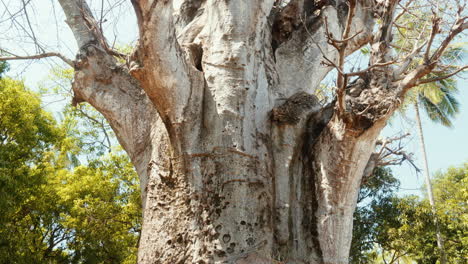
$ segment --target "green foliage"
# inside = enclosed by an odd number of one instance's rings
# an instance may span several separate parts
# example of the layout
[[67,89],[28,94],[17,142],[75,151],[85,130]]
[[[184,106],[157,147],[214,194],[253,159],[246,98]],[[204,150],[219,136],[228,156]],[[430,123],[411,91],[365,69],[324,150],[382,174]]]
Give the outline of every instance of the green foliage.
[[[457,90],[455,76],[449,78],[419,85],[408,92],[399,110],[403,114],[407,111],[408,107],[418,103],[425,111],[430,119],[435,122],[448,127],[452,127],[452,120],[459,111],[459,104],[456,98]],[[431,34],[432,28],[432,19],[434,10],[430,10],[431,5],[427,5],[426,1],[417,0],[410,1],[413,8],[399,17],[395,24],[394,38],[393,42],[396,53],[403,58],[412,52],[414,47],[418,47],[426,41]],[[464,65],[463,61],[466,54],[466,43],[462,42],[454,42],[449,45],[442,55],[440,62],[436,67],[433,72],[424,77],[424,79],[430,79],[438,77],[447,76],[458,69],[458,65]],[[440,12],[448,15],[456,4],[451,1],[442,1],[437,3]],[[419,65],[423,64],[424,57],[421,55],[414,58],[408,69],[414,69]],[[432,46],[432,52],[436,49],[438,41],[437,36]],[[448,21],[452,18],[447,17]]]
[[371,177],[363,180],[358,199],[358,206],[356,209],[354,216],[353,237],[350,254],[351,263],[371,263],[370,260],[374,258],[375,253],[371,252],[375,245],[377,230],[380,223],[385,219],[380,219],[382,215],[376,213],[375,208],[385,208],[387,204],[391,202],[392,197],[399,186],[399,181],[395,178],[393,176],[390,169],[381,167],[377,167]]
[[[77,116],[67,115],[60,126],[56,124],[51,115],[41,108],[41,103],[37,95],[27,90],[21,82],[8,79],[0,79],[0,211],[0,263],[135,263],[141,216],[140,197],[138,178],[127,156],[121,152],[111,153],[102,156],[93,149],[82,149],[82,139],[78,131],[86,131],[87,128],[76,128],[80,123]],[[93,154],[86,165],[79,161],[83,155]]]
[[0,79],[0,207],[4,213],[0,216],[0,221],[4,221],[14,209],[26,200],[28,196],[35,192],[34,186],[41,183],[44,179],[44,167],[42,163],[48,152],[52,151],[53,145],[58,143],[61,137],[61,133],[56,127],[51,115],[42,110],[40,106],[40,102],[36,95],[31,92],[26,90],[22,82],[6,79]]
[[112,154],[105,158],[97,160],[86,166],[76,167],[73,172],[63,171],[53,180],[54,188],[57,195],[60,215],[60,223],[66,232],[72,232],[73,236],[66,240],[67,250],[73,250],[72,263],[136,263],[137,240],[140,228],[141,213],[139,192],[136,174],[126,156]]
[[[387,263],[393,263],[412,260],[418,263],[437,263],[439,255],[436,238],[436,227],[434,221],[434,215],[427,199],[423,199],[413,196],[399,198],[394,195],[395,188],[387,188],[393,186],[394,178],[387,176],[378,176],[383,172],[377,172],[377,177],[384,179],[380,188],[376,185],[362,187],[364,192],[368,192],[368,188],[381,191],[371,193],[380,193],[380,195],[371,195],[371,200],[359,206],[355,214],[353,241],[351,255],[351,263],[380,263],[380,259],[385,258]],[[437,210],[437,217],[440,223],[441,233],[445,241],[445,249],[448,259],[448,263],[466,263],[468,243],[467,235],[468,219],[467,207],[468,195],[468,162],[461,167],[449,169],[445,174],[438,173],[433,185],[435,197],[439,206]]]
[[43,246],[41,242],[35,239],[41,230],[27,226],[25,230],[16,230],[18,220],[27,219],[31,221],[37,221],[34,216],[37,203],[36,197],[40,197],[40,191],[37,187],[43,185],[47,180],[47,158],[61,139],[61,133],[56,127],[51,115],[42,110],[37,95],[27,90],[21,82],[6,78],[0,80],[0,206],[2,214],[0,216],[0,253],[1,263],[8,263],[12,252],[16,252],[18,263],[35,263],[40,257],[34,249]]
[[[422,84],[414,88],[407,93],[405,100],[400,109],[402,113],[406,112],[408,106],[417,103],[423,108],[430,120],[451,128],[453,119],[459,111],[459,103],[456,97],[458,91],[456,81],[454,78],[449,78],[429,83]],[[454,70],[446,70],[430,74],[425,78],[429,79],[447,75]],[[452,56],[451,47],[445,54],[451,56]],[[448,67],[452,69],[454,67]]]
[[451,167],[444,173],[437,173],[433,182],[433,190],[436,201],[438,217],[441,222],[442,233],[445,238],[445,249],[449,258],[449,263],[466,263],[468,260],[468,177],[468,163],[466,163],[457,168]]
[[[407,110],[407,106],[417,103],[423,108],[430,120],[434,122],[439,123],[447,127],[451,127],[453,119],[459,111],[459,103],[456,97],[458,92],[456,79],[448,78],[434,82],[423,84],[416,87],[409,91],[402,106],[401,111],[404,112]],[[442,72],[429,74],[427,78],[434,78],[448,74],[446,72]]]
[[2,78],[2,75],[6,72],[8,71],[9,67],[8,63],[5,61],[0,61],[0,78]]

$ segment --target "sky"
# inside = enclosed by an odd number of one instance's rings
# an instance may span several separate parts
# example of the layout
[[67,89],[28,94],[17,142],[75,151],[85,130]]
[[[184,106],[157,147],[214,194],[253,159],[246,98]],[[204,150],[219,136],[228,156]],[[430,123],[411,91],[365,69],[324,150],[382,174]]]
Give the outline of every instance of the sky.
[[[444,170],[451,166],[456,166],[468,161],[468,81],[460,79],[458,85],[460,92],[458,98],[461,103],[461,109],[454,122],[453,128],[447,128],[431,122],[422,110],[422,120],[429,164],[431,174],[437,171]],[[55,1],[48,0],[33,1],[30,17],[37,36],[48,51],[60,51],[72,59],[76,50],[76,45],[72,35],[65,23],[61,22],[66,19]],[[131,14],[130,6],[125,4],[106,15],[119,19],[114,23],[104,23],[107,39],[121,45],[134,43],[137,35],[137,29],[134,18]],[[24,80],[28,87],[37,90],[40,82],[46,79],[51,67],[62,63],[55,59],[47,59],[39,61],[32,61],[12,62],[10,76]],[[418,138],[414,116],[414,111],[408,111],[405,118],[397,115],[382,132],[381,137],[388,137],[407,132],[411,134],[406,142],[405,151],[413,153],[416,164],[419,168],[423,168],[422,160],[418,143]],[[0,17],[0,48],[7,47],[20,54],[35,53],[26,42],[28,38],[20,34],[21,28],[9,22],[5,22],[4,18]],[[424,182],[423,174],[415,172],[414,168],[407,163],[400,166],[392,167],[394,174],[401,182],[400,195],[412,194],[421,195],[421,187]],[[18,0],[4,0],[5,5],[0,7],[0,14],[14,13],[18,8]],[[61,104],[70,102],[62,102],[58,104],[49,104],[48,109],[53,111],[59,109]],[[16,21],[20,22],[26,18],[17,16]],[[99,1],[91,1],[95,6]],[[51,102],[54,98],[44,98]],[[18,45],[18,43],[26,43],[26,45]]]
[[[422,118],[422,123],[430,174],[431,175],[438,171],[443,171],[452,166],[459,166],[463,163],[468,161],[468,81],[459,78],[458,85],[459,93],[457,98],[460,102],[460,111],[454,120],[452,128],[448,128],[430,121],[424,111],[420,111]],[[418,137],[414,111],[408,111],[406,119],[397,115],[383,131],[381,136],[393,136],[402,132],[411,134],[409,142],[407,142],[405,150],[414,154],[415,163],[420,169],[424,168]],[[424,175],[421,173],[416,173],[414,168],[407,163],[400,166],[393,166],[392,170],[394,174],[401,182],[401,187],[400,194],[412,194],[421,195],[420,187],[424,184]]]

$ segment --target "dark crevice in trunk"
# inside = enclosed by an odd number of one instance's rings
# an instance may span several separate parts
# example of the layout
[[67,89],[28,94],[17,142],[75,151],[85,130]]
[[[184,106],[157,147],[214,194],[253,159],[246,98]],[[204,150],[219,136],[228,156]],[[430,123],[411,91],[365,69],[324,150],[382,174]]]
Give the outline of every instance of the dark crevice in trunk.
[[305,132],[303,136],[303,143],[301,157],[303,169],[303,192],[310,195],[306,202],[310,203],[310,212],[304,212],[304,215],[311,217],[303,220],[309,222],[312,241],[318,256],[323,261],[322,251],[320,246],[316,214],[318,208],[317,193],[318,188],[316,186],[318,180],[315,172],[318,169],[314,167],[314,155],[312,153],[315,145],[322,131],[323,131],[333,115],[334,109],[334,102],[326,106],[320,111],[311,115],[308,119]]
[[198,71],[203,72],[202,60],[203,58],[203,47],[199,44],[193,43],[189,43],[191,44],[186,44],[184,45],[186,54],[189,60],[192,64]]
[[[316,24],[320,24],[317,18],[321,15],[315,11],[322,9],[326,5],[327,5],[332,1],[326,0],[305,0],[302,7],[299,5],[299,1],[292,1],[283,8],[276,7],[277,11],[272,11],[272,24],[271,28],[272,32],[271,46],[274,54],[277,48],[283,43],[289,40],[292,36],[294,32],[302,30],[305,36],[309,36],[308,32],[314,32],[317,27]],[[307,30],[304,29],[305,26]]]
[[321,133],[331,119],[334,113],[335,101],[333,101],[325,106],[319,111],[310,115],[307,124],[307,130],[306,134],[307,144],[310,148],[308,154],[308,155],[312,157],[311,152],[315,144]]
[[309,94],[305,92],[300,92],[293,95],[289,98],[281,105],[272,109],[271,116],[272,121],[278,124],[282,124],[295,125],[302,120],[304,114],[308,112],[312,109],[319,104],[318,99],[315,95]]

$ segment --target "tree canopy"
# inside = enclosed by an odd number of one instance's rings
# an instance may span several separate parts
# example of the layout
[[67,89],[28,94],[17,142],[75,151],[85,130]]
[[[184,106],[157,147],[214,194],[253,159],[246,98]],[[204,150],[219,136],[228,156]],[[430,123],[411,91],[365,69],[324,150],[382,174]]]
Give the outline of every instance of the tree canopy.
[[[106,155],[97,148],[84,148],[83,139],[78,131],[86,131],[87,127],[77,127],[81,117],[66,111],[62,123],[57,123],[49,113],[42,109],[39,95],[28,90],[21,81],[3,78],[0,83],[0,212],[0,263],[135,263],[137,246],[141,223],[141,208],[140,193],[137,176],[127,156],[120,151],[114,151]],[[89,161],[83,161],[83,152],[87,155],[94,152]],[[91,140],[96,131],[88,131],[86,140]]]
[[[380,263],[383,257],[388,264],[406,259],[420,263],[436,263],[439,257],[438,247],[436,241],[436,227],[433,220],[434,216],[426,196],[422,199],[415,196],[397,197],[395,192],[398,187],[395,180],[387,169],[379,169],[373,176],[373,182],[366,183],[360,193],[367,193],[378,188],[378,192],[372,192],[373,196],[367,196],[367,201],[359,206],[355,214],[355,226],[351,259],[352,263]],[[458,167],[449,168],[445,173],[440,172],[436,174],[433,185],[437,208],[436,212],[440,223],[441,233],[445,241],[445,247],[448,263],[466,263],[467,259],[468,237],[467,219],[468,215],[466,202],[468,198],[468,162]]]

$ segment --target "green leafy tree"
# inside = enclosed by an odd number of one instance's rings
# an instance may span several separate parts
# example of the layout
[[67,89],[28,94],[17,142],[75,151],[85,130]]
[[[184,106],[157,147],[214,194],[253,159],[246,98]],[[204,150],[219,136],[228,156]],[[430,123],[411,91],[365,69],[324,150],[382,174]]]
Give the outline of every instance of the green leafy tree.
[[[430,120],[448,127],[452,127],[452,121],[459,109],[459,103],[455,96],[457,92],[456,80],[452,78],[442,78],[442,76],[451,76],[451,71],[459,69],[464,70],[459,67],[465,54],[464,43],[451,43],[441,58],[441,62],[437,70],[429,74],[427,82],[422,82],[408,93],[401,108],[404,112],[408,105],[413,105],[415,110],[416,127],[420,142],[421,152],[424,168],[424,174],[429,202],[431,206],[432,210],[436,211],[436,203],[433,197],[432,190],[429,167],[425,145],[420,113],[420,108],[424,109]],[[421,9],[409,14],[404,15],[399,19],[405,26],[397,26],[396,40],[395,42],[399,50],[414,50],[428,39],[432,40],[432,33],[428,24],[429,21],[434,21],[433,16],[434,10],[430,13]],[[444,240],[440,232],[436,232],[438,246],[441,253],[441,264],[447,263],[444,250]],[[423,56],[415,58],[409,67],[413,68],[424,61],[428,60],[428,52]],[[432,219],[438,227],[438,218]],[[418,17],[421,21],[415,20],[413,16]]]
[[[135,263],[137,246],[140,229],[141,210],[140,193],[136,174],[127,156],[120,151],[115,151],[104,156],[95,149],[83,149],[82,140],[77,132],[90,128],[76,128],[80,123],[77,116],[67,115],[61,125],[57,125],[51,115],[42,109],[38,95],[27,90],[21,82],[6,78],[0,80],[0,207],[0,263]],[[81,155],[93,154],[89,162],[79,162]],[[89,133],[89,140],[95,134]]]
[[8,70],[9,66],[7,62],[5,61],[0,61],[0,79],[4,73]]
[[74,234],[66,242],[67,248],[73,251],[72,258],[72,263],[136,263],[137,242],[140,230],[141,213],[139,192],[136,175],[132,166],[125,155],[110,155],[106,158],[95,160],[87,166],[78,166],[71,172],[64,170],[55,178],[53,184],[58,197],[58,203],[61,211],[60,215],[61,219],[60,224],[66,229]]
[[[36,223],[37,210],[41,202],[36,199],[42,195],[39,186],[46,184],[48,172],[46,163],[48,158],[63,137],[63,133],[58,129],[51,115],[41,109],[40,101],[37,95],[27,90],[22,82],[3,77],[0,81],[0,206],[1,210],[0,219],[0,258],[2,263],[10,263],[6,260],[16,259],[18,263],[32,263],[43,257],[36,249],[46,247],[44,241],[37,239],[42,231]],[[18,221],[26,220],[30,221],[30,225],[24,226],[25,229],[18,229]]]
[[[355,231],[353,242],[353,247],[357,252],[353,252],[352,263],[402,263],[404,259],[409,263],[440,263],[440,253],[437,244],[436,234],[438,230],[434,220],[435,216],[427,197],[422,200],[418,197],[412,196],[401,198],[396,197],[392,189],[387,195],[375,196],[364,206],[357,209],[355,216]],[[439,205],[437,212],[439,221],[440,231],[445,238],[444,248],[448,263],[466,263],[466,259],[468,245],[467,234],[467,221],[468,215],[466,203],[468,196],[468,162],[459,168],[451,168],[445,173],[437,173],[434,182],[434,193]],[[385,190],[384,184],[380,190]]]
[[438,216],[441,222],[441,230],[445,237],[445,246],[447,253],[449,263],[468,263],[468,185],[468,163],[464,163],[462,166],[449,168],[445,173],[436,173],[433,181],[434,195],[437,202],[437,207]]
[[[424,172],[429,203],[436,217],[433,220],[435,223],[437,231],[436,234],[438,247],[441,253],[441,263],[443,264],[447,263],[446,258],[446,254],[444,248],[444,239],[440,231],[440,227],[438,221],[436,211],[436,202],[433,196],[432,184],[431,181],[429,167],[425,145],[423,130],[419,109],[421,104],[431,121],[436,122],[448,127],[452,127],[452,120],[459,111],[459,103],[455,96],[457,89],[455,80],[451,78],[425,84],[419,86],[414,90],[417,94],[417,98],[414,102],[416,117],[417,128],[420,141],[421,153],[423,158],[424,168]],[[445,59],[453,57],[457,59],[463,50],[457,48],[453,48],[446,53]],[[439,74],[433,74],[436,79]],[[447,74],[443,70],[441,74]]]
[[377,238],[377,229],[382,222],[386,221],[386,218],[382,219],[382,215],[377,212],[377,208],[387,208],[391,200],[399,186],[399,182],[392,174],[390,168],[381,167],[377,167],[372,175],[365,180],[362,184],[358,199],[358,205],[354,214],[353,229],[353,237],[350,254],[350,263],[371,263],[370,261],[375,258],[376,253],[372,251],[375,246],[375,242]]

